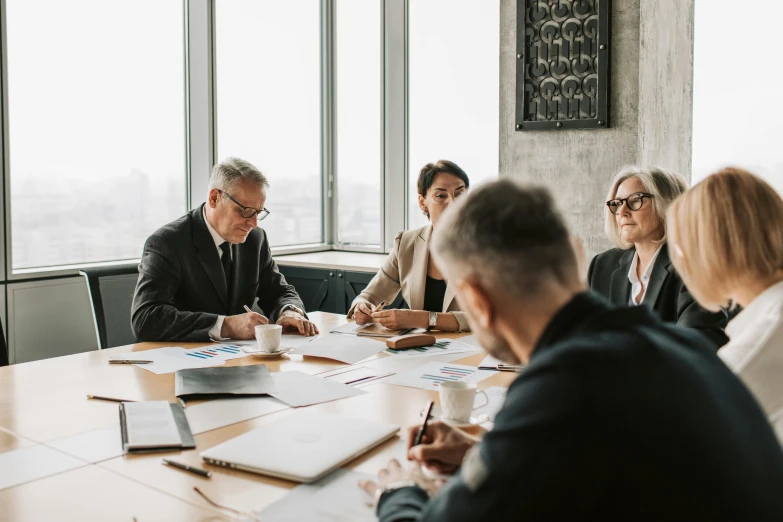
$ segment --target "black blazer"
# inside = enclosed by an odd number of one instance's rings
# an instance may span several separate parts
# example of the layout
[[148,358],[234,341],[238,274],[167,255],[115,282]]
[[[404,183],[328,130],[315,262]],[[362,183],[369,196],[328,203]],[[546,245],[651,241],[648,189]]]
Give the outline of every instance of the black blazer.
[[783,520],[783,452],[760,406],[739,379],[722,363],[710,342],[698,333],[660,320],[645,306],[613,308],[599,295],[585,293],[578,295],[555,316],[540,337],[525,371],[512,383],[493,427],[465,457],[458,473],[430,500],[422,489],[408,486],[382,495],[378,510],[380,522],[417,521],[438,522],[513,521],[652,521],[770,522]]
[[164,226],[151,235],[146,242],[139,267],[139,275],[132,306],[132,329],[138,341],[209,341],[209,330],[214,327],[219,315],[234,315],[244,313],[243,304],[252,307],[257,296],[259,306],[271,321],[276,321],[283,307],[290,304],[304,310],[304,306],[293,286],[288,284],[272,258],[270,248],[264,231],[257,227],[252,230],[244,243],[232,246],[233,258],[233,277],[230,299],[225,277],[216,246],[206,226],[201,205],[175,221]]
[[[728,339],[724,331],[729,318],[725,309],[714,313],[706,310],[696,303],[672,265],[666,244],[660,251],[653,267],[643,303],[653,309],[663,321],[673,322],[679,325],[696,329],[713,341],[717,349],[727,343]],[[606,297],[613,305],[628,306],[630,300],[631,286],[628,275],[636,250],[632,248],[628,250],[612,249],[597,255],[591,261],[588,272],[588,281],[590,289]]]

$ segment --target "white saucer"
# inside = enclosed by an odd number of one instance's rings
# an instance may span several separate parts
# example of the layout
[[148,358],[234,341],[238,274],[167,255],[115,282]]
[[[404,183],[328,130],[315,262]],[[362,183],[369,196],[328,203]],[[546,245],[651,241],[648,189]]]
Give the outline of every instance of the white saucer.
[[475,417],[471,416],[469,422],[461,422],[446,418],[442,417],[439,417],[436,419],[452,427],[459,428],[466,428],[479,425],[481,421]]
[[276,352],[270,353],[258,351],[247,351],[243,350],[246,354],[264,358],[276,358],[289,353],[293,351],[293,348],[283,348]]

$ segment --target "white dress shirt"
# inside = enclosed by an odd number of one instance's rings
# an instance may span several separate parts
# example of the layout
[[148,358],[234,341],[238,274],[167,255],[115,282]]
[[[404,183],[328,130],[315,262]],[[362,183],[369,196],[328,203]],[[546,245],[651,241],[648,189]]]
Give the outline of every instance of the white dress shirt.
[[[210,235],[215,243],[219,259],[222,260],[223,251],[220,246],[227,241],[212,227],[207,218],[205,208],[205,206],[202,211],[205,222]],[[210,338],[214,340],[223,340],[228,339],[221,336],[222,326],[226,316],[219,315],[215,325],[210,329],[209,334]],[[280,312],[280,315],[289,310],[299,313],[298,309],[294,305],[288,304],[283,307]],[[229,248],[230,255],[232,255],[233,250]]]
[[[211,237],[215,243],[219,259],[222,260],[223,251],[220,245],[227,241],[212,227],[207,218],[205,209],[202,209],[204,220]],[[221,334],[222,326],[226,316],[219,315],[215,325],[213,327],[209,332],[209,336],[214,340],[219,340],[223,339],[220,334]],[[228,249],[231,256],[232,249]]]
[[779,439],[783,442],[783,374],[783,281],[771,286],[758,296],[726,326],[725,332],[731,340],[718,351],[718,355],[734,373],[738,375],[755,396],[773,424],[777,424],[776,429]]
[[[643,301],[646,294],[650,278],[655,262],[660,251],[663,246],[663,243],[654,253],[640,280],[637,274],[637,269],[639,257],[638,251],[636,252],[629,270],[628,278],[632,286],[629,301],[629,306],[640,305]],[[639,296],[638,303],[635,299]]]

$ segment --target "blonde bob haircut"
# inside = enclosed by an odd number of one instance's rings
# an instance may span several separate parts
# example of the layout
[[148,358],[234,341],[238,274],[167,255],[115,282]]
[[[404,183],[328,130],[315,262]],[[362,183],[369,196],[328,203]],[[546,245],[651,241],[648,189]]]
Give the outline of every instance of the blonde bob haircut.
[[[647,192],[653,196],[651,200],[654,212],[660,221],[663,231],[663,237],[657,242],[664,243],[667,239],[666,212],[670,204],[688,188],[688,183],[684,177],[660,168],[644,168],[636,166],[625,166],[618,171],[612,182],[606,198],[607,201],[615,198],[619,187],[624,181],[633,178],[639,179]],[[625,250],[630,248],[634,245],[621,238],[615,215],[604,205],[605,221],[605,232],[609,240],[619,248]]]
[[726,168],[706,178],[673,203],[668,212],[670,226],[671,260],[690,292],[703,308],[714,311],[728,304],[731,291],[751,280],[769,280],[783,269],[783,200],[771,186],[759,177],[739,168]]

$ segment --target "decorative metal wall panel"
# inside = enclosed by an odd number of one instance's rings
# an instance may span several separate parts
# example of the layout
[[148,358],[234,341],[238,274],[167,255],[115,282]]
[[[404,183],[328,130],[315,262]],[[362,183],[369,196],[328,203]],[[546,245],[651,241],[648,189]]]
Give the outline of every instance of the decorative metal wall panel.
[[517,130],[569,129],[580,128],[604,128],[609,126],[608,112],[610,39],[610,0],[517,0],[516,126]]

